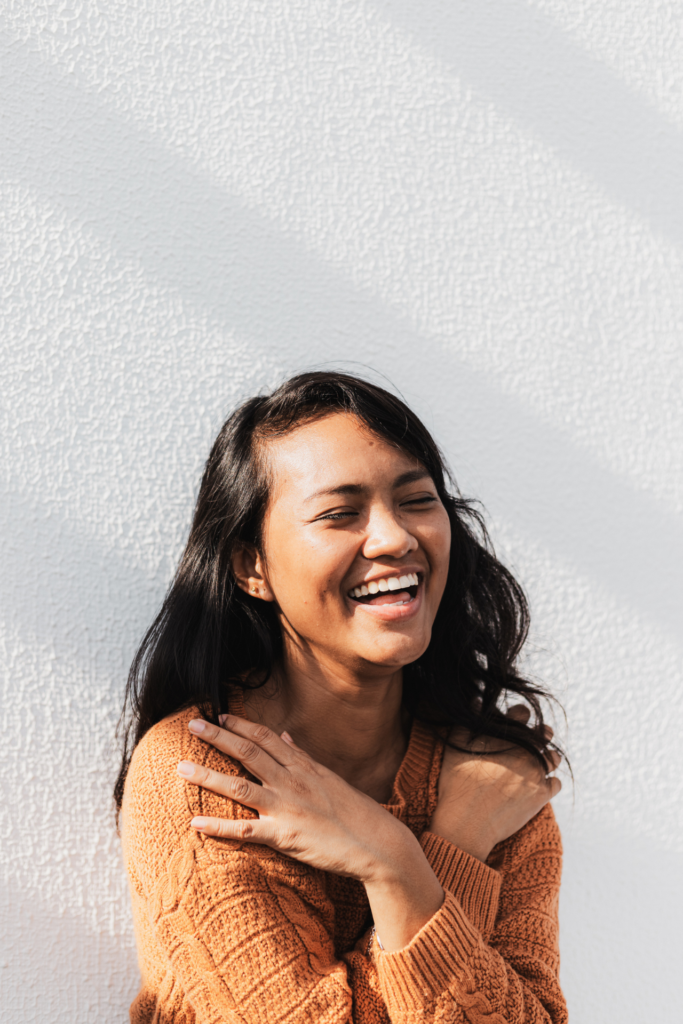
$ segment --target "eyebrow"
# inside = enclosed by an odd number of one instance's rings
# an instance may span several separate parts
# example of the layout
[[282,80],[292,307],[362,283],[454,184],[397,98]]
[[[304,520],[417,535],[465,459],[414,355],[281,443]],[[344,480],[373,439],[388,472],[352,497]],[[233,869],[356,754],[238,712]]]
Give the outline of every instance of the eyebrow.
[[[322,489],[313,493],[306,498],[305,503],[324,496],[345,495],[359,495],[364,493],[368,490],[364,485],[356,484],[345,484],[335,487]],[[392,487],[397,489],[410,483],[427,478],[431,479],[431,475],[426,468],[418,468],[400,474],[394,481]]]

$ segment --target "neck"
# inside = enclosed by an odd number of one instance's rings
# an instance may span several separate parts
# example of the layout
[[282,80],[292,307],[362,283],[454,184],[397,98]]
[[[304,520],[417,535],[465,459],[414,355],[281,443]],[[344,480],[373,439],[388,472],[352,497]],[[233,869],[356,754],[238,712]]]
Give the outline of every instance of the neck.
[[391,669],[365,676],[334,665],[326,665],[289,656],[269,684],[258,690],[245,692],[245,706],[250,719],[266,725],[279,734],[286,730],[297,745],[317,761],[336,773],[356,788],[383,802],[387,800],[407,745],[408,723],[402,710],[402,669]]

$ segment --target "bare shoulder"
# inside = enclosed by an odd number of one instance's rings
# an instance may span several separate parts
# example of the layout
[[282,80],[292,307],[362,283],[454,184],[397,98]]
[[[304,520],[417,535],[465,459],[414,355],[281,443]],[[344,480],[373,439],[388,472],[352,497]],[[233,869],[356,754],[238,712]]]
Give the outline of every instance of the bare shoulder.
[[559,873],[561,869],[562,855],[562,842],[560,830],[551,803],[547,804],[519,830],[494,848],[487,862],[490,866],[507,874],[533,862],[544,863],[551,874]]

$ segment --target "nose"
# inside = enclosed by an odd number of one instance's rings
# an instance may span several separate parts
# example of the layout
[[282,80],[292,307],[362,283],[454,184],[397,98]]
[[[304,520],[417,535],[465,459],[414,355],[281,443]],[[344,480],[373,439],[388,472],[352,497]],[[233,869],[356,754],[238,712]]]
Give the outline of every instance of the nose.
[[383,506],[372,509],[368,522],[367,534],[363,547],[363,556],[370,560],[382,558],[400,559],[418,548],[417,539],[407,530],[396,514],[393,508]]

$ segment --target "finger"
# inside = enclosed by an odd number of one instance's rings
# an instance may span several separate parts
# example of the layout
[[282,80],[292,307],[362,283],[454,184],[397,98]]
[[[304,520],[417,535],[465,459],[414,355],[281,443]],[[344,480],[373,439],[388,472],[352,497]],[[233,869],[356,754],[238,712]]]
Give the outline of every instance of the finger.
[[202,766],[186,761],[181,761],[178,766],[177,771],[188,782],[206,789],[263,813],[271,812],[276,802],[276,798],[271,791],[240,776],[230,776]]
[[285,731],[286,732],[281,733],[281,737],[291,748],[293,750],[302,755],[307,756],[306,752],[295,743],[289,733]]
[[[269,737],[265,734],[276,735],[262,726],[257,726],[231,716],[225,716],[231,728],[221,728],[203,720],[194,720],[189,722],[188,727],[191,732],[212,745],[217,749],[242,763],[247,770],[262,782],[273,783],[282,778],[283,769],[280,762],[264,749],[259,740],[268,742]],[[251,735],[245,735],[246,730],[242,727],[239,733],[232,729],[233,724],[240,722],[245,726],[251,726]],[[287,750],[286,744],[275,736],[283,749]]]
[[227,839],[273,845],[273,838],[269,825],[258,819],[245,819],[235,820],[200,816],[192,819],[190,826],[202,834],[218,838]]
[[548,725],[544,725],[543,730],[544,735],[547,743],[549,743],[552,739],[554,735],[554,731],[552,727]]
[[551,800],[561,791],[562,787],[562,783],[560,779],[554,776],[550,776],[547,780],[549,784],[549,788],[550,792],[549,800]]
[[556,751],[552,750],[547,752],[543,755],[548,766],[548,772],[555,771],[559,766],[561,764],[562,758],[561,754]]
[[290,739],[289,744],[280,736],[266,726],[251,722],[236,716],[226,714],[219,717],[224,729],[252,741],[265,750],[279,764],[286,768],[297,760],[292,757],[292,749],[303,755],[305,753]]
[[529,721],[530,715],[530,710],[526,705],[521,704],[515,705],[509,708],[506,713],[506,717],[513,719],[515,721],[525,724]]

